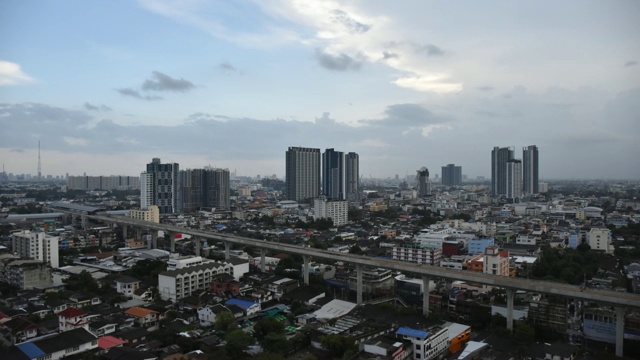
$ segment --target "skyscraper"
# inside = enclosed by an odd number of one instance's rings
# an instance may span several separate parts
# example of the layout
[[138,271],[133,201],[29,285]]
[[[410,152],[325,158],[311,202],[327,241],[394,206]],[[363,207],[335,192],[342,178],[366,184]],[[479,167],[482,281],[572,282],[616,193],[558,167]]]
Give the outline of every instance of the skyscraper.
[[146,165],[146,172],[141,173],[141,208],[146,209],[151,205],[157,205],[161,214],[180,213],[182,203],[180,198],[179,187],[179,165],[175,163],[162,164],[159,158],[153,158],[152,162]]
[[359,184],[360,179],[359,170],[359,154],[352,152],[350,152],[345,155],[345,171],[346,194],[347,200],[359,200],[360,189]]
[[180,187],[182,203],[182,211],[187,212],[194,212],[205,208],[210,211],[213,207],[217,210],[228,210],[230,206],[230,191],[229,180],[230,174],[228,169],[221,169],[208,167],[204,169],[189,169],[180,171]]
[[449,164],[442,167],[442,185],[451,186],[457,186],[461,185],[462,181],[462,175],[461,166],[456,166],[453,164]]
[[322,156],[322,192],[329,200],[344,200],[346,197],[345,157],[343,152],[334,151],[334,148],[326,149]]
[[431,194],[431,185],[429,179],[429,170],[425,167],[420,168],[422,169],[417,170],[417,185],[418,183],[417,190],[418,196],[421,197],[427,196]]
[[514,159],[514,147],[505,147],[503,148],[495,147],[492,151],[492,165],[491,182],[492,196],[506,195],[507,189],[507,179],[506,175],[507,167],[507,162]]
[[538,151],[537,146],[531,145],[523,148],[523,193],[526,195],[530,195],[539,193]]
[[314,148],[290,147],[286,152],[286,195],[289,200],[300,201],[316,198],[320,195],[321,181],[320,182],[321,172],[321,158],[320,149]]
[[513,202],[519,202],[519,200],[522,196],[522,164],[521,160],[512,159],[506,162],[506,198],[511,200]]

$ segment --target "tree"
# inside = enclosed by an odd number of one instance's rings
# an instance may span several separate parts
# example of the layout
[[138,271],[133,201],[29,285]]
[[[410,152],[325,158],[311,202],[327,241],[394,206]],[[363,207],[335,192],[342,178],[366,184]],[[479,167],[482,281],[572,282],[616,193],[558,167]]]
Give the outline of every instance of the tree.
[[214,326],[215,330],[225,332],[234,329],[238,327],[236,320],[233,314],[225,311],[217,315]]
[[239,329],[235,329],[227,333],[225,337],[226,342],[225,349],[228,355],[233,359],[238,359],[245,358],[248,356],[245,352],[249,346],[253,344],[254,340],[252,336]]
[[535,339],[535,332],[534,328],[530,325],[524,322],[517,322],[515,325],[514,339],[521,344],[532,344]]
[[83,270],[80,274],[73,274],[63,281],[67,290],[72,291],[80,291],[89,292],[96,295],[99,291],[100,287],[97,282],[92,276],[89,272]]
[[321,338],[321,342],[322,346],[325,350],[329,351],[334,358],[341,358],[346,357],[347,354],[352,352],[355,348],[355,344],[352,338],[348,337],[344,337],[336,334],[331,334]]
[[264,317],[257,321],[253,328],[256,337],[259,341],[263,339],[269,334],[280,334],[284,333],[284,325],[272,317]]
[[282,355],[285,355],[289,353],[291,349],[291,345],[284,334],[280,333],[268,333],[263,339],[261,343],[263,348],[267,352],[274,353]]
[[285,357],[282,355],[270,352],[264,352],[254,356],[253,357],[254,360],[285,360]]
[[349,253],[352,254],[358,254],[358,255],[363,253],[363,251],[358,245],[354,245],[349,249]]

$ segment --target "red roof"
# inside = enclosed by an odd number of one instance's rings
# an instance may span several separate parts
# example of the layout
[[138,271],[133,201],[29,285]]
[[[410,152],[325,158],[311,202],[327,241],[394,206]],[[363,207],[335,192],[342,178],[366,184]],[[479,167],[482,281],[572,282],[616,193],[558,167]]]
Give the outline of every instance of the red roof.
[[74,307],[70,307],[58,313],[58,316],[60,316],[68,318],[72,318],[87,315],[87,313],[81,310]]
[[112,336],[103,336],[98,339],[98,347],[99,347],[104,350],[124,344],[126,341],[120,339]]

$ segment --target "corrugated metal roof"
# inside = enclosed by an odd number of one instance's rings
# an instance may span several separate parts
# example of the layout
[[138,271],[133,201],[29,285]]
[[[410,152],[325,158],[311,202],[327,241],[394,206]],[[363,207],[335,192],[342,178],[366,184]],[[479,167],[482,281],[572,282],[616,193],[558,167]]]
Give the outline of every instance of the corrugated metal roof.
[[46,353],[33,343],[27,342],[16,346],[26,355],[31,359],[33,359],[46,355]]
[[396,334],[399,335],[408,336],[417,338],[421,339],[425,339],[429,336],[429,332],[427,331],[409,328],[407,327],[402,327],[397,330]]

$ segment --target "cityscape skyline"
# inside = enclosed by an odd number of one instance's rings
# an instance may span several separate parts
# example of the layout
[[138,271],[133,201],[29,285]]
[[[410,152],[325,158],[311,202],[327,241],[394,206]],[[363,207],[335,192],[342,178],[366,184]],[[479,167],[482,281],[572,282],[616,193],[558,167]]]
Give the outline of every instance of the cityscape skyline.
[[363,2],[191,2],[183,4],[167,0],[99,3],[41,1],[36,7],[29,1],[7,1],[0,4],[0,21],[6,34],[0,54],[0,159],[8,173],[37,173],[40,140],[42,174],[137,175],[137,169],[155,156],[194,168],[204,164],[237,170],[240,174],[285,174],[281,150],[291,145],[319,148],[349,149],[360,155],[361,175],[383,178],[414,171],[424,165],[433,170],[450,163],[460,164],[468,176],[490,176],[485,151],[498,143],[535,144],[545,149],[540,169],[540,178],[605,178],[640,179],[635,153],[640,153],[640,48],[634,38],[640,30],[637,20],[640,4],[633,1],[608,2],[584,1],[517,3],[465,3],[464,12],[458,4],[413,2],[371,4]]

